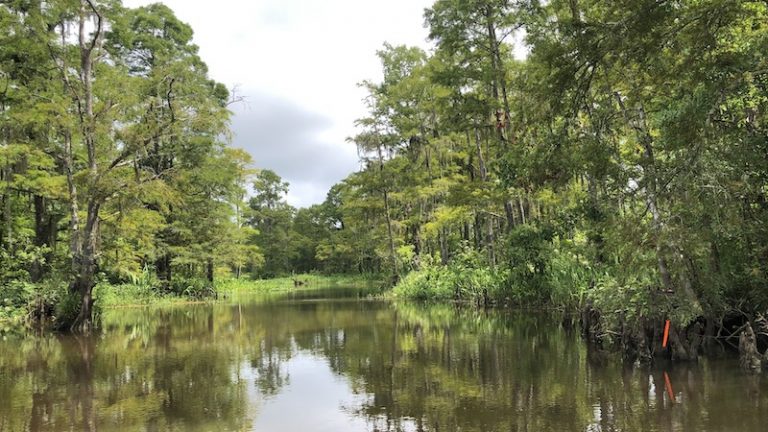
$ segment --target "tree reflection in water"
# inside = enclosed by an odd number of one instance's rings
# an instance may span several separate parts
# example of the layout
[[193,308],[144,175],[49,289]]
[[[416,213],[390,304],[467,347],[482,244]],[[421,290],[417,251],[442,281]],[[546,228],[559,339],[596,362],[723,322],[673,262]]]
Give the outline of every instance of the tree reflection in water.
[[[623,365],[619,360],[592,351],[555,316],[525,312],[480,311],[449,306],[425,306],[377,301],[311,299],[298,297],[285,301],[250,301],[232,305],[199,305],[174,308],[113,310],[105,315],[102,334],[93,337],[33,337],[0,342],[0,401],[0,431],[123,430],[169,430],[174,431],[251,430],[260,416],[271,419],[274,429],[284,424],[315,431],[319,424],[302,424],[327,416],[337,430],[358,430],[361,423],[370,431],[498,431],[565,430],[571,431],[720,430],[761,431],[768,420],[765,378],[743,376],[731,359],[653,369]],[[665,370],[674,386],[674,402],[666,392]],[[301,381],[309,375],[317,388],[305,389]],[[307,394],[289,395],[292,388]]]

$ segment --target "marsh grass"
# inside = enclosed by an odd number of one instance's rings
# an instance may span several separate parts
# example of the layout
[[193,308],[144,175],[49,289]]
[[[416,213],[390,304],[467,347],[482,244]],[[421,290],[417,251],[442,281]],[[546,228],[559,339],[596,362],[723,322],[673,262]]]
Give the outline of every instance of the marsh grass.
[[225,279],[216,283],[216,291],[221,294],[242,293],[252,292],[267,293],[285,292],[298,289],[305,289],[320,288],[338,286],[354,286],[380,284],[382,279],[380,276],[371,274],[339,275],[304,274],[270,279],[256,280],[243,278],[239,279]]

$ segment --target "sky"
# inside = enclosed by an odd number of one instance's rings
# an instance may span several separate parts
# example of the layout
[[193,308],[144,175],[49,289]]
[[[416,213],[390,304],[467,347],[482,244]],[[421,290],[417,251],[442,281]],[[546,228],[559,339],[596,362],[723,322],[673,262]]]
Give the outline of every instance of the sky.
[[[245,101],[230,107],[234,114],[231,125],[234,136],[232,146],[246,149],[253,157],[256,168],[271,169],[291,184],[287,202],[299,208],[322,202],[329,188],[359,168],[356,146],[344,140],[355,134],[354,121],[366,114],[362,100],[366,93],[356,84],[364,80],[381,80],[381,68],[376,53],[386,42],[428,48],[427,31],[423,26],[423,12],[434,0],[162,0],[179,18],[192,26],[202,59],[208,64],[211,78],[235,89]],[[125,6],[136,7],[158,2],[154,0],[124,0]]]

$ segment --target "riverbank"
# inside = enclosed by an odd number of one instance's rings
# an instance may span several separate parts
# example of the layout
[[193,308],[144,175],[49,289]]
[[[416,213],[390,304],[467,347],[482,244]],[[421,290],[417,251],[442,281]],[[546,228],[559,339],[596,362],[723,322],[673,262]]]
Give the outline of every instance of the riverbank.
[[[768,366],[768,349],[765,345],[766,323],[761,317],[735,317],[731,315],[692,315],[684,321],[679,306],[671,309],[670,304],[680,303],[672,294],[665,293],[663,299],[667,304],[659,303],[659,297],[647,288],[643,290],[626,286],[608,286],[600,282],[591,287],[572,276],[566,284],[558,273],[548,273],[544,279],[525,284],[515,281],[510,271],[474,265],[470,262],[457,261],[445,266],[428,266],[408,274],[392,288],[387,287],[384,296],[389,298],[440,303],[461,302],[474,305],[480,308],[558,310],[567,313],[567,327],[579,329],[593,345],[622,354],[626,360],[648,362],[657,359],[688,361],[729,352],[740,352],[746,369],[757,370]],[[198,280],[179,280],[164,288],[149,282],[115,285],[103,283],[96,286],[94,296],[97,311],[119,308],[142,307],[160,307],[197,303],[209,303],[243,294],[278,293],[336,287],[385,286],[386,278],[380,275],[332,275],[302,274],[262,280],[221,278],[211,287],[207,282]],[[0,332],[20,331],[39,322],[41,317],[54,326],[70,308],[63,287],[57,290],[47,286],[27,286],[23,292],[7,291],[0,308]],[[671,321],[668,336],[663,336],[666,320]],[[629,293],[633,298],[623,301]],[[662,346],[665,339],[669,342],[667,346]]]
[[[380,284],[382,280],[375,275],[335,275],[302,274],[270,279],[228,278],[217,280],[212,287],[207,282],[195,279],[181,280],[175,281],[171,286],[163,288],[147,281],[125,284],[100,283],[95,287],[93,296],[97,310],[130,307],[164,306],[215,301],[235,294],[252,293],[276,293],[299,289],[308,289],[339,286],[352,286]],[[41,317],[50,322],[56,322],[59,317],[68,313],[69,305],[64,284],[52,284],[42,285],[24,284],[19,286],[8,287],[0,299],[0,332],[16,331],[34,325]]]
[[380,276],[367,274],[363,275],[358,274],[346,275],[334,275],[302,274],[297,275],[266,279],[255,280],[249,279],[228,279],[220,281],[216,285],[216,289],[217,293],[225,295],[236,293],[273,293],[284,292],[296,289],[304,289],[319,288],[337,286],[351,286],[375,284],[382,284],[382,279]]
[[391,294],[394,298],[434,302],[466,302],[485,308],[519,308],[564,311],[569,317],[564,325],[578,329],[593,346],[621,354],[626,361],[647,363],[657,360],[696,361],[701,357],[715,357],[738,353],[744,369],[755,372],[768,368],[768,321],[763,314],[756,312],[750,314],[724,297],[708,304],[691,304],[683,290],[666,291],[639,280],[620,281],[608,276],[589,272],[574,266],[550,266],[547,271],[527,272],[523,269],[497,269],[464,260],[458,260],[443,266],[428,266],[408,274],[392,289]]

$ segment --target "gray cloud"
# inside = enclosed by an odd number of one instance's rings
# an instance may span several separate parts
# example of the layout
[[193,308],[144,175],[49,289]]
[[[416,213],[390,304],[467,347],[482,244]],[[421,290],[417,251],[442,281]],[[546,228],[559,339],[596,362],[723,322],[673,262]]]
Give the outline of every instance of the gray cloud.
[[309,111],[287,100],[280,99],[257,92],[245,91],[246,102],[230,107],[234,113],[232,121],[233,139],[233,146],[245,149],[252,155],[257,168],[271,169],[291,184],[291,192],[288,197],[291,204],[302,207],[322,202],[329,188],[358,168],[357,156],[353,145],[345,142],[330,142],[322,135],[334,126],[332,119],[322,114]]
[[366,113],[366,107],[361,101],[366,92],[354,84],[365,79],[381,80],[381,65],[375,53],[385,40],[391,43],[413,45],[428,49],[427,32],[423,27],[423,10],[435,0],[226,0],[226,7],[211,7],[211,2],[186,0],[124,0],[125,6],[134,7],[160,1],[173,9],[179,18],[192,26],[202,59],[210,66],[210,77],[231,87],[237,86],[250,91],[249,106],[236,106],[233,128],[236,135],[233,145],[250,151],[259,167],[273,169],[290,182],[293,189],[288,201],[295,205],[304,206],[322,201],[328,187],[358,168],[355,149],[343,139],[355,133],[354,120]]

